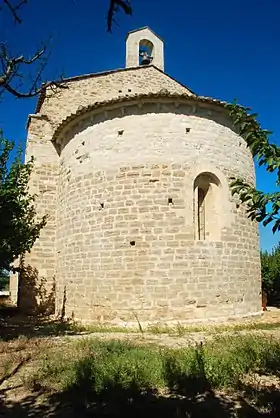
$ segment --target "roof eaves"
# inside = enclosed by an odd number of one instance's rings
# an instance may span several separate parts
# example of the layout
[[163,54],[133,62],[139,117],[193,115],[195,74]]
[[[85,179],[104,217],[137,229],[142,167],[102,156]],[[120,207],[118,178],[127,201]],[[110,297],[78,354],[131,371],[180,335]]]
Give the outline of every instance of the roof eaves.
[[98,108],[116,104],[118,103],[127,102],[135,100],[148,99],[167,98],[181,100],[185,100],[206,103],[210,103],[218,106],[225,107],[227,102],[216,99],[211,98],[204,96],[191,96],[187,94],[183,93],[183,94],[164,92],[158,92],[160,93],[138,94],[116,98],[108,100],[101,102],[96,102],[93,104],[85,106],[81,106],[77,111],[69,115],[64,119],[61,122],[54,132],[53,139],[56,140],[65,126],[77,117],[82,115],[88,112]]

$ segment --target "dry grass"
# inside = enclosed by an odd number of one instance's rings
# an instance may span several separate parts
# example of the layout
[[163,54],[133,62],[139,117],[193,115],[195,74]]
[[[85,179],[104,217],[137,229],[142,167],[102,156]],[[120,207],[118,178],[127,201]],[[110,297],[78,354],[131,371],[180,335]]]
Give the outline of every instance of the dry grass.
[[182,337],[194,333],[217,334],[230,332],[253,331],[266,331],[280,329],[280,310],[278,311],[265,312],[263,316],[252,320],[245,320],[239,321],[235,320],[222,324],[211,324],[185,325],[179,322],[174,325],[167,325],[159,324],[157,325],[143,326],[139,321],[140,325],[135,327],[127,327],[104,325],[98,324],[94,325],[82,326],[77,323],[74,325],[77,329],[81,329],[86,333],[126,333],[124,334],[133,333],[160,335],[164,334],[175,337]]
[[[280,343],[275,339],[250,334],[237,337],[226,335],[220,338],[213,338],[202,346],[186,346],[180,349],[146,344],[146,339],[134,334],[138,338],[131,342],[125,341],[109,341],[101,341],[92,335],[76,339],[71,337],[47,338],[20,338],[0,343],[0,374],[1,384],[0,391],[5,394],[6,417],[48,416],[46,410],[54,401],[56,406],[52,416],[72,417],[77,416],[103,416],[103,405],[107,405],[105,416],[138,416],[136,406],[141,408],[145,405],[144,415],[169,417],[194,416],[201,417],[208,416],[204,410],[196,415],[191,415],[189,403],[182,403],[182,397],[191,398],[193,407],[200,408],[202,404],[209,409],[218,407],[217,414],[212,417],[232,417],[228,411],[228,403],[233,407],[236,398],[244,395],[249,406],[258,405],[257,410],[271,415],[260,415],[273,417],[273,409],[279,408],[276,404],[278,390],[272,387],[279,385],[277,374],[280,369]],[[185,413],[177,416],[173,410],[175,400]],[[125,414],[129,399],[134,399],[129,415]],[[17,411],[20,405],[19,415],[11,415],[10,411]],[[250,413],[245,409],[242,416],[251,417]],[[120,415],[114,415],[119,408]],[[270,405],[266,400],[269,395]],[[16,389],[4,391],[11,387]],[[88,405],[85,412],[84,405]]]

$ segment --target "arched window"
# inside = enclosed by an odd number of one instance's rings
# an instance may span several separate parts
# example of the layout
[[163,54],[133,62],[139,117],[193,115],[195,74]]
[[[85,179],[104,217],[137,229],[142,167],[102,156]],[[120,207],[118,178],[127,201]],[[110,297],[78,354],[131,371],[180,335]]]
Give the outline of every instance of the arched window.
[[139,65],[148,65],[152,63],[153,58],[153,54],[154,46],[152,42],[146,39],[142,39],[139,44]]
[[200,240],[220,240],[220,219],[219,213],[221,209],[221,204],[220,200],[221,192],[220,194],[221,185],[219,180],[213,173],[202,173],[194,180],[194,213],[195,235],[195,239]]
[[202,188],[198,187],[197,194],[198,194],[197,201],[198,208],[197,209],[198,213],[198,217],[197,221],[198,223],[197,227],[198,233],[198,239],[200,240],[204,240],[205,238],[206,233],[205,228],[205,202],[206,192]]

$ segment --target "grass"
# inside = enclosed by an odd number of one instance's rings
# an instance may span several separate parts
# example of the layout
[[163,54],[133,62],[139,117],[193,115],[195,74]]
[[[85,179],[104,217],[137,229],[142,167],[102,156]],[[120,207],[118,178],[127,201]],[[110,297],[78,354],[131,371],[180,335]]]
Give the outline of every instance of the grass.
[[232,332],[260,330],[269,330],[276,329],[280,327],[280,322],[270,323],[252,322],[244,323],[229,324],[221,325],[222,324],[216,325],[203,325],[191,326],[183,325],[179,323],[175,326],[172,327],[168,326],[151,326],[147,328],[147,332],[154,334],[166,334],[176,336],[182,336],[186,335],[190,333],[197,333],[201,332],[209,334],[213,334],[223,332]]
[[265,334],[259,335],[246,333],[245,335],[228,334],[213,338],[204,344],[175,349],[148,344],[137,334],[134,344],[124,340],[100,340],[92,336],[84,336],[78,339],[70,337],[61,339],[26,338],[0,343],[0,382],[4,381],[0,394],[5,395],[1,404],[3,415],[12,417],[43,416],[55,416],[71,418],[78,416],[115,417],[144,417],[151,418],[155,416],[180,418],[184,416],[217,418],[246,417],[250,418],[263,417],[278,418],[280,414],[280,343],[278,339],[268,338]]
[[103,394],[113,390],[144,392],[150,390],[183,393],[187,390],[197,393],[211,387],[216,389],[229,388],[237,388],[241,381],[243,376],[249,373],[274,373],[280,370],[280,345],[276,340],[248,335],[235,337],[221,337],[200,346],[177,349],[170,349],[118,341],[103,342],[89,338],[70,344],[67,349],[59,350],[55,347],[41,357],[37,370],[25,382],[29,387],[38,389],[43,388],[47,390],[85,392],[96,395]]
[[[279,316],[274,317],[266,316],[260,321],[256,319],[255,321],[233,322],[225,324],[213,324],[189,325],[178,323],[174,325],[164,325],[164,324],[145,326],[138,320],[138,325],[131,327],[119,326],[107,324],[98,324],[85,325],[73,320],[61,320],[56,318],[34,317],[25,317],[19,314],[15,307],[9,306],[5,306],[1,309],[0,324],[0,340],[7,341],[18,338],[20,336],[25,336],[29,338],[36,338],[42,336],[57,336],[81,334],[96,334],[100,333],[109,335],[114,333],[133,334],[135,338],[148,336],[151,335],[162,337],[168,336],[174,338],[187,336],[194,333],[201,333],[212,336],[222,333],[227,334],[233,334],[245,331],[270,331],[275,330],[280,327],[280,323]],[[275,321],[271,323],[271,318]]]
[[73,329],[79,330],[89,333],[135,333],[159,335],[165,334],[176,337],[182,337],[191,333],[199,333],[214,334],[222,332],[230,332],[271,330],[276,329],[280,327],[280,322],[269,323],[255,322],[245,322],[241,323],[236,323],[221,325],[222,324],[216,325],[184,325],[179,323],[173,326],[167,325],[152,325],[145,327],[141,326],[141,328],[135,327],[127,327],[103,325],[99,324],[81,326],[77,323],[73,325]]
[[[226,324],[190,325],[184,325],[180,323],[173,325],[159,325],[143,326],[139,321],[138,326],[130,327],[118,326],[107,324],[99,324],[85,325],[73,320],[61,320],[56,318],[34,317],[33,316],[27,317],[20,315],[15,307],[6,307],[1,311],[0,324],[0,341],[10,341],[15,340],[20,337],[25,337],[29,339],[35,338],[57,336],[63,336],[85,334],[91,335],[106,334],[106,338],[110,338],[116,334],[131,335],[131,339],[161,340],[170,337],[170,344],[172,345],[171,339],[182,337],[191,337],[191,339],[198,339],[203,340],[209,336],[214,337],[221,334],[228,335],[234,335],[240,333],[255,332],[258,334],[262,331],[273,331],[280,327],[280,320],[277,322],[270,322],[270,316],[262,318],[268,322],[253,321],[240,323],[234,322]],[[277,320],[277,316],[273,315],[271,319]],[[200,336],[191,335],[197,333],[204,334]],[[183,340],[180,343],[182,346]]]

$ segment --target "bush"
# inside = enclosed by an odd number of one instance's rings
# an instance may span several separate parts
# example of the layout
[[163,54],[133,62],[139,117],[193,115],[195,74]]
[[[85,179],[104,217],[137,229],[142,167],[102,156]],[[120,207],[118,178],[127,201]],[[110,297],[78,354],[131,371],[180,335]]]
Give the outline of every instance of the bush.
[[34,202],[37,195],[32,195],[29,191],[29,181],[34,165],[34,158],[27,162],[22,162],[22,158],[23,150],[19,148],[13,159],[14,143],[3,138],[2,132],[0,129],[0,269],[10,269],[15,260],[19,260],[25,253],[30,251],[33,245],[39,236],[41,229],[45,226],[47,219],[45,215],[40,221],[37,217]]
[[8,291],[9,289],[10,278],[9,273],[7,270],[2,269],[1,271],[0,269],[0,291]]
[[262,284],[263,289],[266,293],[268,298],[268,303],[275,304],[279,301],[280,297],[280,243],[269,253],[266,251],[261,253]]
[[249,372],[274,372],[280,369],[280,344],[265,337],[239,336],[219,338],[202,346],[179,349],[161,349],[151,346],[132,345],[121,341],[103,342],[87,339],[70,346],[68,351],[52,352],[43,360],[37,373],[31,378],[32,384],[36,386],[40,385],[48,388],[56,388],[61,391],[73,390],[77,393],[104,395],[112,390],[114,394],[118,392],[126,392],[140,393],[144,391],[168,389],[179,393],[188,392],[198,393],[210,387],[216,388],[237,387],[242,377]]

